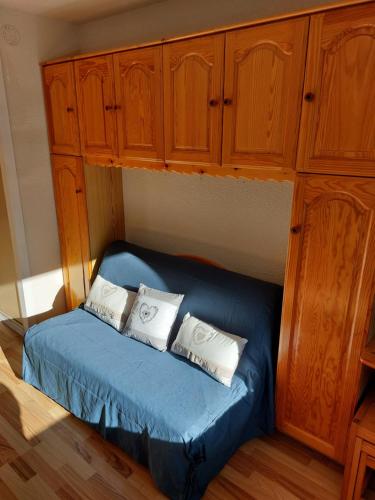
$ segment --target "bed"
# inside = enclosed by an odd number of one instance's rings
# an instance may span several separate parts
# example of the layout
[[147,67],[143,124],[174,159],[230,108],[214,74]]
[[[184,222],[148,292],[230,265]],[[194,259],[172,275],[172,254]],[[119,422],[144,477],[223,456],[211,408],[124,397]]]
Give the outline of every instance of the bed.
[[81,308],[51,319],[30,328],[25,335],[23,355],[23,378],[82,420],[92,425],[107,439],[116,444],[135,459],[148,467],[155,483],[171,499],[200,499],[209,482],[220,470],[240,445],[253,437],[272,432],[274,424],[274,352],[277,347],[282,291],[281,287],[191,260],[152,251],[121,241],[109,245],[98,272],[103,278],[136,292],[140,282],[157,289],[185,294],[172,334],[173,341],[186,311],[226,331],[249,339],[230,388],[219,383],[189,361],[169,352],[161,352],[125,336]]

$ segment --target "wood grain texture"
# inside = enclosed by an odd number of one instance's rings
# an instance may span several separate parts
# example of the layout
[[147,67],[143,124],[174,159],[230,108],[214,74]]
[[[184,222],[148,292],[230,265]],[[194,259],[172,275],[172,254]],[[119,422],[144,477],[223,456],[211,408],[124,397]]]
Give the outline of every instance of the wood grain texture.
[[362,352],[361,357],[361,363],[373,369],[375,369],[375,337],[371,339],[371,340],[366,346]]
[[[2,500],[80,499],[93,500],[125,499],[130,500],[165,499],[154,484],[148,471],[116,447],[102,439],[92,428],[81,422],[34,388],[20,380],[22,338],[0,325],[0,409],[8,408],[15,418],[9,421],[0,416],[0,436],[6,436],[7,446],[14,449],[16,453],[10,452],[5,463],[0,463],[0,496]],[[297,499],[335,500],[339,497],[343,468],[280,433],[260,439],[251,440],[238,450],[219,474],[210,484],[204,500],[233,500],[237,499],[267,500],[271,499],[290,500]],[[32,426],[36,440],[31,442],[24,430]]]
[[75,71],[77,94],[79,110],[79,118],[81,141],[81,147],[82,155],[90,154],[93,155],[106,155],[117,156],[117,139],[115,101],[115,93],[113,67],[112,55],[86,59],[75,62]]
[[230,104],[224,106],[223,153],[223,165],[228,166],[276,167],[294,169],[295,163],[301,105],[309,18],[301,18],[232,32],[226,34],[225,78],[224,98],[230,100]]
[[84,175],[82,162],[81,158],[70,156],[52,155],[52,169],[54,185],[55,200],[59,231],[61,255],[67,306],[70,310],[79,305],[85,298],[88,291],[89,278],[91,273],[91,268],[89,260],[90,251],[89,244],[88,224]]
[[354,412],[358,396],[361,371],[360,356],[366,342],[374,293],[375,270],[373,264],[375,257],[375,181],[362,178],[305,175],[298,177],[293,206],[292,227],[295,234],[291,235],[288,255],[277,376],[277,408],[279,428],[338,461],[344,461],[347,434]]
[[98,166],[85,166],[84,172],[85,176],[87,203],[89,232],[90,236],[90,252],[91,268],[93,272],[92,278],[96,277],[97,266],[100,262],[107,246],[112,242],[118,239],[125,239],[124,205],[123,200],[122,177],[122,170],[113,168],[102,168]]
[[114,67],[116,90],[116,108],[119,156],[125,163],[129,159],[136,159],[148,163],[149,160],[158,161],[164,163],[163,105],[162,78],[162,47],[151,47],[149,48],[123,52],[114,55]]
[[80,146],[78,122],[78,112],[76,98],[74,71],[72,62],[54,65],[43,68],[43,74],[44,90],[49,137],[50,148],[52,153],[78,155],[80,154]]
[[303,107],[298,159],[298,170],[303,171],[349,175],[375,176],[375,122],[374,117],[375,99],[375,3],[319,14],[312,17],[311,24],[304,94],[311,92],[314,96],[313,101],[304,101]]
[[165,139],[165,154],[166,162],[175,161],[214,165],[219,165],[221,160],[222,108],[223,77],[224,63],[224,35],[215,35],[186,41],[163,45],[164,107]]

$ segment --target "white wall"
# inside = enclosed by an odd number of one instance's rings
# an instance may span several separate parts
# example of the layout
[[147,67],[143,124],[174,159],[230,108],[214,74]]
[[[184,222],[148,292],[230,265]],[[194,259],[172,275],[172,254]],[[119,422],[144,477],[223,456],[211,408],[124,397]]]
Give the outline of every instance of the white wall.
[[65,306],[62,288],[62,277],[49,154],[45,115],[39,62],[43,60],[71,52],[78,47],[78,28],[67,23],[0,8],[0,25],[10,24],[19,31],[20,39],[18,45],[11,45],[0,37],[0,47],[10,119],[19,188],[21,200],[29,262],[29,276],[22,276],[24,283],[26,315],[31,317],[48,312],[61,312]]

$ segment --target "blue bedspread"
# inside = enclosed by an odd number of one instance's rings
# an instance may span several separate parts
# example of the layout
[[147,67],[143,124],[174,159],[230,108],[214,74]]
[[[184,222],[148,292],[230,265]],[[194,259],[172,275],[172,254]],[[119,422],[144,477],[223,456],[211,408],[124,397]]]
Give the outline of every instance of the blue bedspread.
[[210,480],[216,475],[236,449],[249,438],[272,431],[274,423],[272,349],[272,338],[278,330],[281,296],[280,287],[197,263],[150,251],[122,242],[116,242],[109,248],[98,273],[120,286],[136,289],[140,282],[159,289],[186,294],[174,330],[175,334],[186,311],[223,329],[249,339],[230,389],[225,387],[190,362],[169,352],[161,352],[120,334],[115,330],[84,310],[78,309],[32,327],[24,337],[23,378],[83,420],[96,426],[103,436],[115,443],[137,460],[148,466],[157,485],[169,497],[175,499],[200,498]]

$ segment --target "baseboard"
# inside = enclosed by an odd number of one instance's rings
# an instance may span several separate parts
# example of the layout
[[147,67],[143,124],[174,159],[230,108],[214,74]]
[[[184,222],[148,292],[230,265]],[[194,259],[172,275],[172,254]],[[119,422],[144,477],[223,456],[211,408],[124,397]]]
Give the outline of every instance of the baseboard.
[[22,325],[16,320],[10,317],[6,314],[1,311],[0,312],[0,322],[2,322],[9,328],[13,330],[19,334],[23,336],[25,332],[25,331]]

